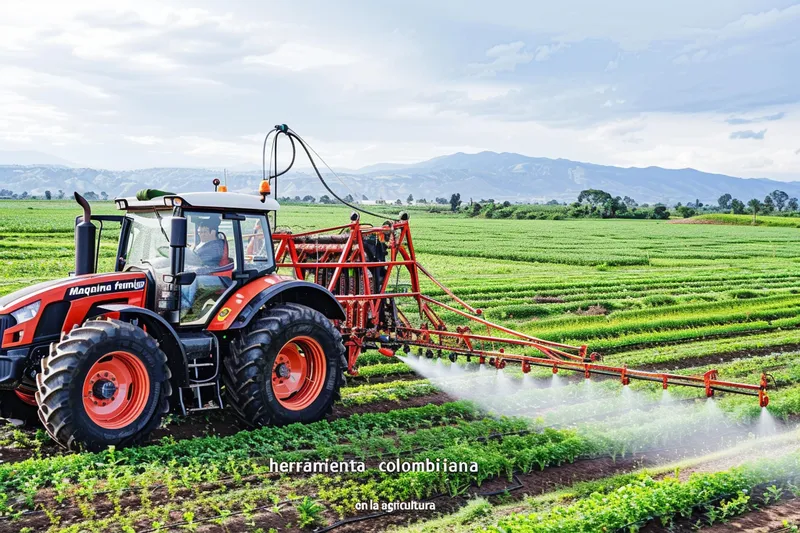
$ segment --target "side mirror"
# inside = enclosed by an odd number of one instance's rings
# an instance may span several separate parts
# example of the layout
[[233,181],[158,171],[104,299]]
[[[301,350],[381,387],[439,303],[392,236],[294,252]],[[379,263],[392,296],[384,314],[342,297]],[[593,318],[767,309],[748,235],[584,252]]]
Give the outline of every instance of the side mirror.
[[172,284],[181,285],[179,286],[191,285],[195,281],[196,277],[196,272],[182,272],[176,275],[166,274],[163,275],[163,279],[165,283]]

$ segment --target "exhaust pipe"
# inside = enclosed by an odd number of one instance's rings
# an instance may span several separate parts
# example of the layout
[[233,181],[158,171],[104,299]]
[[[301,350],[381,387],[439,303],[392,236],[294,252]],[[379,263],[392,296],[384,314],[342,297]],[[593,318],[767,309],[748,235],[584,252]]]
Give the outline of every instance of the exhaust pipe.
[[74,192],[74,196],[77,203],[83,208],[84,212],[81,222],[76,222],[75,231],[75,274],[80,275],[91,274],[95,272],[96,244],[96,228],[91,221],[91,209],[87,200],[77,192]]

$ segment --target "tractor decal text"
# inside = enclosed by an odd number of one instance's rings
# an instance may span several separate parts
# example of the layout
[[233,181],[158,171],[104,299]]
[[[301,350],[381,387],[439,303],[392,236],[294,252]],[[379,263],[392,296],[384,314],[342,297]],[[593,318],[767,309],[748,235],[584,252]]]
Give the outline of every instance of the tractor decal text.
[[72,300],[84,297],[100,294],[142,290],[145,285],[145,280],[129,280],[125,281],[118,281],[94,284],[92,285],[72,287],[67,291],[66,300]]

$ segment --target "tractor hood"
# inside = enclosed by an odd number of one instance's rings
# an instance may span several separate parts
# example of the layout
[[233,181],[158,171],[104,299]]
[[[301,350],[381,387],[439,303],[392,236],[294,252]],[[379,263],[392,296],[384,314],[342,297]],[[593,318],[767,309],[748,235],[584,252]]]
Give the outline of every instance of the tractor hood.
[[1,297],[0,298],[0,315],[4,312],[6,307],[10,308],[14,303],[23,300],[28,296],[62,284],[69,283],[70,279],[57,279],[38,283],[18,290]]
[[123,303],[144,307],[148,280],[143,272],[118,272],[113,273],[83,275],[43,282],[24,288],[0,298],[0,348],[11,348],[19,346],[26,346],[47,336],[57,335],[61,332],[70,330],[74,325],[83,323],[87,317],[98,315],[97,306],[108,303]]
[[146,277],[144,273],[138,272],[92,274],[65,278],[41,282],[0,297],[0,314],[5,314],[30,303],[42,299],[48,302],[64,300],[70,301],[100,295],[113,295],[119,292],[144,291],[146,283]]

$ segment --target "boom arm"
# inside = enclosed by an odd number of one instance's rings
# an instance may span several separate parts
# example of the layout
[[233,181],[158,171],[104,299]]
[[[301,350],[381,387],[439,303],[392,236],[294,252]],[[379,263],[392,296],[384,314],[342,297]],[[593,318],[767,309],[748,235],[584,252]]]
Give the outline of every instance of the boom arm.
[[[356,360],[364,349],[380,347],[381,354],[392,356],[396,347],[420,347],[430,353],[448,351],[453,362],[459,354],[502,369],[509,362],[519,363],[526,374],[534,366],[550,367],[554,373],[563,370],[583,373],[587,379],[594,375],[617,376],[623,385],[628,385],[632,379],[659,382],[665,390],[671,385],[703,388],[707,397],[723,392],[757,396],[762,407],[768,406],[767,377],[764,373],[758,385],[718,380],[718,371],[712,369],[701,376],[649,372],[600,364],[598,353],[587,354],[587,346],[572,346],[533,337],[485,320],[480,309],[474,308],[453,293],[417,262],[407,216],[379,227],[361,225],[358,214],[353,213],[350,224],[296,234],[274,233],[277,267],[291,270],[297,279],[308,279],[324,286],[334,294],[346,311],[346,320],[336,321],[348,349],[348,372],[357,376]],[[423,276],[453,300],[454,305],[445,304],[422,293],[420,281]],[[420,320],[416,327],[395,304],[402,298],[415,300]],[[402,269],[407,272],[410,282],[406,290],[390,287],[392,275]],[[439,313],[456,315],[463,324],[450,331]]]

